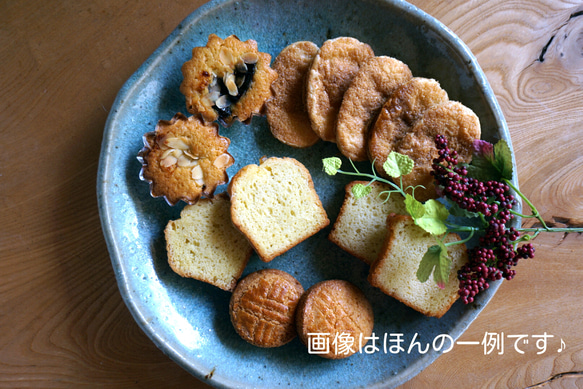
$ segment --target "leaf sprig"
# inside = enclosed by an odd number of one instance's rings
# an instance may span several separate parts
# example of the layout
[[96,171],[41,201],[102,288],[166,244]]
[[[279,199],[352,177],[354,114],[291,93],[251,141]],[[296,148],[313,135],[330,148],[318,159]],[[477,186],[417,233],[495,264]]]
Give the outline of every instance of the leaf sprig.
[[[375,181],[386,183],[391,189],[382,193],[398,193],[403,196],[406,210],[417,225],[435,237],[436,243],[427,250],[420,263],[416,275],[420,282],[426,282],[433,272],[433,279],[442,289],[449,278],[451,263],[447,249],[451,245],[465,243],[475,237],[479,237],[477,246],[468,250],[469,262],[457,273],[460,284],[459,293],[465,303],[473,302],[476,294],[489,287],[488,282],[502,278],[512,279],[516,273],[512,268],[520,258],[533,258],[535,248],[529,243],[519,247],[518,244],[534,239],[540,232],[583,232],[583,228],[552,228],[547,225],[536,208],[512,182],[513,168],[511,149],[503,139],[494,144],[480,140],[474,141],[474,155],[471,163],[458,165],[456,152],[447,148],[447,139],[438,135],[435,140],[440,156],[434,160],[433,168],[436,185],[442,192],[442,201],[432,199],[422,203],[414,198],[415,187],[403,187],[402,177],[413,171],[414,161],[407,156],[392,151],[383,165],[383,170],[394,180],[389,180],[377,175],[373,163],[372,174],[360,172],[350,160],[354,172],[341,171],[341,158],[334,157],[323,159],[325,173],[332,175],[339,173],[369,179],[370,183],[354,185],[352,191],[356,198],[364,197],[371,192],[370,184]],[[543,227],[537,228],[508,228],[507,223],[516,216],[537,219]],[[514,210],[515,194],[530,207],[531,214],[523,214]],[[465,239],[445,243],[448,233],[466,233]]]
[[[351,160],[353,172],[340,170],[342,163],[341,158],[333,157],[323,159],[324,171],[329,175],[343,174],[356,176],[371,179],[367,184],[355,184],[352,188],[353,196],[358,199],[367,195],[372,191],[370,185],[376,181],[382,182],[388,185],[393,189],[383,192],[388,197],[393,193],[398,193],[403,196],[406,209],[416,225],[433,235],[442,237],[437,240],[436,245],[430,247],[421,262],[416,276],[421,282],[425,282],[433,271],[435,281],[441,288],[448,281],[451,262],[447,252],[447,246],[458,242],[444,243],[443,240],[450,229],[446,223],[449,216],[449,212],[445,205],[436,200],[431,199],[423,203],[415,199],[414,192],[417,187],[403,187],[402,177],[410,173],[414,167],[414,162],[409,156],[392,151],[383,164],[383,168],[387,175],[399,180],[399,185],[376,174],[373,162],[372,167],[372,174],[360,172]],[[413,194],[406,193],[410,189]]]

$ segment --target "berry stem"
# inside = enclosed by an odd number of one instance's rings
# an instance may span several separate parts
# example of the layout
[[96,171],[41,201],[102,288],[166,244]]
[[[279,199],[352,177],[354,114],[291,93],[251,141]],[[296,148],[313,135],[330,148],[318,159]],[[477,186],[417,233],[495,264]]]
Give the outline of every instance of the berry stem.
[[534,232],[535,234],[533,238],[537,236],[541,232],[583,232],[583,228],[572,227],[562,228],[549,227],[544,220],[537,209],[532,203],[519,189],[514,186],[510,180],[504,178],[504,182],[513,189],[516,194],[530,207],[532,215],[526,215],[519,213],[515,211],[510,211],[515,215],[525,218],[535,218],[541,223],[542,227],[524,228],[517,228],[517,231],[524,232]]
[[460,231],[459,232],[469,231],[469,235],[465,239],[456,241],[453,241],[448,243],[444,243],[445,247],[452,246],[456,244],[464,244],[470,240],[471,240],[474,235],[475,232],[480,229],[473,227],[467,227],[469,228],[452,229],[448,229],[448,232]]
[[583,233],[583,228],[572,227],[562,228],[547,227],[545,228],[517,228],[517,231],[524,232],[533,232],[537,233],[544,232],[565,232],[569,233],[570,232]]
[[539,220],[542,225],[544,230],[549,231],[549,228],[544,220],[541,216],[537,209],[531,201],[515,186],[514,187],[513,183],[509,180],[505,178],[502,180],[517,194],[518,194],[521,199],[530,207],[532,215],[531,216],[527,215],[523,215],[518,213],[514,211],[510,211],[514,214],[523,217],[533,217]]

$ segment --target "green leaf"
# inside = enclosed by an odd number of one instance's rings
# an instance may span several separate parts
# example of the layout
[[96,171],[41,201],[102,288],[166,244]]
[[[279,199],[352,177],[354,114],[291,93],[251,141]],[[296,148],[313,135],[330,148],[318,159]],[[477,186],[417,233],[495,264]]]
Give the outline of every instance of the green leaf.
[[408,193],[405,199],[406,210],[414,220],[415,224],[422,228],[429,233],[436,235],[444,234],[447,230],[445,222],[449,216],[449,212],[445,206],[437,200],[431,199],[424,203],[419,202],[410,195]]
[[420,218],[416,220],[416,224],[418,225],[428,232],[437,235],[443,234],[447,231],[447,227],[445,223],[449,215],[447,208],[437,200],[431,199],[423,204],[425,208],[425,214]]
[[373,189],[369,186],[360,183],[356,183],[358,184],[353,185],[352,190],[353,196],[357,199],[367,196],[372,190]]
[[466,166],[468,172],[468,176],[472,177],[481,181],[490,181],[488,180],[500,181],[504,178],[511,180],[513,171],[511,150],[505,140],[499,140],[493,147],[492,155],[481,153],[475,153],[470,164]]
[[383,165],[383,168],[387,174],[391,177],[397,178],[401,176],[409,174],[412,170],[414,166],[414,162],[409,156],[405,155],[392,151],[388,156],[386,160]]
[[494,146],[494,163],[502,178],[510,180],[512,179],[513,168],[512,163],[512,156],[510,148],[505,140],[499,140]]
[[496,167],[492,163],[492,162],[482,157],[474,156],[470,164],[465,166],[468,172],[468,176],[474,178],[478,180],[483,181],[495,180],[496,181],[500,179],[500,175]]
[[410,216],[415,220],[415,219],[423,217],[425,213],[425,208],[422,203],[416,200],[412,195],[408,194],[407,194],[405,198],[405,203],[406,209]]
[[427,281],[433,270],[435,266],[439,264],[439,257],[441,253],[441,247],[438,245],[430,246],[422,258],[422,259],[417,270],[416,275],[418,280],[423,283]]
[[325,173],[329,175],[333,175],[337,174],[338,171],[342,164],[342,162],[340,158],[336,157],[328,157],[330,158],[325,158],[322,160]]
[[424,255],[419,265],[416,275],[419,281],[423,283],[427,281],[432,272],[434,280],[440,288],[444,288],[449,279],[449,275],[451,266],[451,260],[448,256],[447,249],[443,242],[439,241],[437,245],[430,246]]

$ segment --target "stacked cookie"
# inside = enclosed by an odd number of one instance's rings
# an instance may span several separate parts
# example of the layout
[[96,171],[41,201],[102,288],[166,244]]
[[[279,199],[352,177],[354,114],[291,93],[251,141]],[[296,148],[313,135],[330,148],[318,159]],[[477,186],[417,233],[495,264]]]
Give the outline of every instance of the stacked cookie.
[[341,153],[354,161],[374,160],[376,172],[388,178],[382,166],[391,150],[407,155],[414,159],[415,167],[412,173],[403,179],[406,187],[414,188],[417,199],[421,201],[437,197],[430,173],[432,160],[438,155],[433,140],[436,134],[443,134],[458,153],[460,162],[470,162],[473,140],[479,139],[481,133],[479,120],[472,110],[458,102],[450,101],[447,93],[436,80],[414,76],[408,66],[397,59],[385,56],[376,56],[370,46],[351,37],[340,37],[325,41],[319,49],[313,42],[296,42],[285,48],[274,61],[274,69],[280,76],[272,85],[273,97],[267,101],[267,119],[274,137],[293,147],[308,147],[320,139],[336,143]]

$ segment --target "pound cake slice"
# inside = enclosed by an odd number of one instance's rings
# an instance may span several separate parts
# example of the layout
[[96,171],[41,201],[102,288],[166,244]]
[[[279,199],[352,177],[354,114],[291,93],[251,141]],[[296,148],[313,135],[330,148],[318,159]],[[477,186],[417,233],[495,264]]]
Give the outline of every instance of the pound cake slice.
[[344,250],[368,264],[372,264],[377,258],[385,241],[387,216],[391,213],[406,214],[406,210],[402,195],[394,193],[387,197],[383,192],[391,189],[388,185],[377,181],[370,184],[371,191],[366,197],[356,198],[351,189],[357,184],[367,185],[368,181],[353,181],[345,186],[345,197],[339,214],[328,237],[328,239]]
[[231,199],[231,217],[234,224],[249,240],[262,261],[268,262],[316,233],[329,224],[329,220],[314,187],[310,173],[301,163],[292,158],[277,158],[273,157],[265,160],[258,165],[251,164],[244,167],[234,176],[229,185],[229,192]]
[[[424,284],[418,280],[416,274],[419,264],[428,248],[436,244],[435,237],[426,232],[420,227],[416,225],[410,216],[390,214],[387,220],[388,232],[381,254],[371,267],[368,279],[371,285],[378,287],[382,291],[427,316],[440,318],[446,313],[458,297],[459,284],[457,278],[457,271],[468,261],[465,243],[448,246],[448,252],[452,262],[449,279],[444,288],[440,289],[434,281],[432,274]],[[445,243],[461,239],[455,234],[450,234],[445,238]]]
[[165,234],[169,265],[175,272],[183,277],[196,279],[216,286],[224,290],[233,291],[253,251],[246,239],[232,224],[230,217],[230,202],[226,194],[222,193],[213,199],[203,198],[195,204],[186,206],[182,211],[179,219],[168,223],[165,229]]

